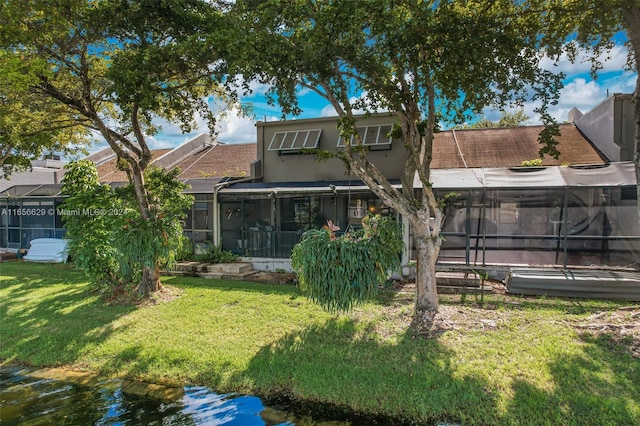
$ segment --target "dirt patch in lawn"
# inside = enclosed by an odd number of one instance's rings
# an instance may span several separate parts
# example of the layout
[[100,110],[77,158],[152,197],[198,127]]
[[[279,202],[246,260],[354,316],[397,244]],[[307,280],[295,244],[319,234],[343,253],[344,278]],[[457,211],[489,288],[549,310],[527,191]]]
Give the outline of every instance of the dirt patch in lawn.
[[581,323],[573,325],[584,338],[607,339],[626,348],[634,358],[640,358],[640,306],[631,306],[627,307],[623,307],[613,311],[606,311],[597,313],[590,316]]
[[152,306],[164,303],[170,302],[179,298],[184,294],[184,290],[164,283],[162,287],[159,291],[155,292],[148,298],[143,299],[139,304],[141,306]]
[[296,284],[297,277],[295,273],[280,272],[266,271],[258,271],[254,273],[245,277],[244,279],[249,281],[266,283],[279,284],[289,284],[293,285]]
[[[432,325],[429,337],[436,337],[450,331],[461,330],[477,330],[490,332],[510,323],[522,315],[522,307],[530,301],[534,303],[537,298],[522,298],[507,294],[504,286],[501,282],[486,281],[486,285],[491,287],[491,300],[483,303],[472,293],[466,295],[466,302],[462,303],[461,294],[440,296],[439,312]],[[640,305],[634,305],[596,312],[586,318],[572,319],[568,318],[561,322],[572,328],[586,341],[598,340],[602,343],[621,348],[636,358],[640,358]],[[415,294],[415,284],[410,282],[396,282],[382,293],[388,296],[381,308],[385,319],[374,326],[381,337],[390,336],[400,331],[409,329]],[[355,315],[364,318],[365,313],[356,311]]]

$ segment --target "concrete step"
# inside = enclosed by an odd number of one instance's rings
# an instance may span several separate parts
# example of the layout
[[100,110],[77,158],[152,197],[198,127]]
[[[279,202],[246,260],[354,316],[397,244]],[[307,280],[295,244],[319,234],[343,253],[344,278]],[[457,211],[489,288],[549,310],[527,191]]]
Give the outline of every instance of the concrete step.
[[203,264],[195,267],[195,271],[199,273],[226,274],[243,274],[253,272],[253,267],[252,263],[242,262],[238,262],[234,263],[207,264]]
[[253,270],[247,272],[241,273],[235,273],[213,272],[197,272],[197,276],[201,278],[210,279],[214,279],[237,280],[241,280],[250,275],[254,274],[256,272]]
[[251,274],[255,273],[252,263],[246,262],[225,263],[217,264],[208,264],[192,261],[186,262],[178,262],[171,271],[163,271],[163,274],[169,275],[186,276],[199,276],[207,278],[218,278],[237,277],[241,278]]
[[482,293],[489,294],[493,292],[492,287],[485,285],[484,288],[472,286],[456,285],[443,285],[437,284],[438,294],[459,294],[463,293],[478,294]]
[[449,272],[437,272],[436,275],[436,280],[438,285],[447,286],[455,286],[480,287],[481,285],[482,279],[480,276],[473,273]]

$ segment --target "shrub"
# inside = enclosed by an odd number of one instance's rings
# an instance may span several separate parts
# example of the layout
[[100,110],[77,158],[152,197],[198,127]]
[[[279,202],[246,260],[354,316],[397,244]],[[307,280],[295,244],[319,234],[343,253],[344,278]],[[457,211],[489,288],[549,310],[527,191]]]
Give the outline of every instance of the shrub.
[[212,246],[207,253],[192,256],[193,260],[200,262],[213,263],[231,263],[236,262],[239,258],[239,256],[230,251],[224,250],[219,246]]
[[298,274],[298,280],[301,288],[311,300],[319,304],[328,311],[348,311],[355,305],[376,295],[379,287],[386,282],[389,272],[400,267],[400,258],[403,248],[400,226],[393,218],[369,215],[363,219],[363,229],[339,236],[334,233],[340,229],[329,222],[320,230],[311,230],[302,235],[301,241],[294,247],[292,254],[292,267]]
[[192,197],[183,193],[184,185],[176,179],[178,171],[166,172],[153,166],[144,173],[147,180],[151,219],[145,220],[139,212],[132,185],[118,188],[100,184],[94,163],[85,160],[71,163],[65,167],[66,171],[61,192],[66,196],[63,208],[70,213],[63,217],[69,243],[70,254],[76,266],[85,272],[95,289],[107,297],[133,291],[141,280],[143,266],[153,267],[157,261],[162,266],[172,266],[181,247],[183,230],[180,222],[184,215],[184,210],[192,204]]
[[176,256],[176,261],[182,261],[189,260],[193,258],[193,254],[194,248],[193,244],[189,238],[183,234],[179,238],[179,242],[177,251]]
[[539,159],[526,160],[521,163],[521,166],[526,167],[538,167],[542,165],[542,159],[537,158]]

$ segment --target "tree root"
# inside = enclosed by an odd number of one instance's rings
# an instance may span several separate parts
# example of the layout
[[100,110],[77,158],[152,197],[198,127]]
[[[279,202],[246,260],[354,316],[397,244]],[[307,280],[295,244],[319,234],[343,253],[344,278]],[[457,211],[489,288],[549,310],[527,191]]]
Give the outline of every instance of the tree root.
[[410,326],[413,333],[414,337],[431,337],[431,332],[437,312],[436,310],[421,309],[417,309],[414,313],[412,321]]

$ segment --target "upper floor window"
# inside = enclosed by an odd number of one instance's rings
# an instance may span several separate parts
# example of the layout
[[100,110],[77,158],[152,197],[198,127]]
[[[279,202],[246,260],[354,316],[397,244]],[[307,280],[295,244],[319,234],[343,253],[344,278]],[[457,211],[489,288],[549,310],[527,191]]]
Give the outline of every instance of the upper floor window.
[[[362,146],[370,147],[372,149],[391,149],[392,140],[392,136],[390,136],[393,126],[389,124],[385,124],[379,125],[360,126],[356,128],[362,142]],[[339,137],[337,147],[343,147],[345,146],[343,137]],[[351,136],[350,145],[354,146],[354,136]]]
[[310,130],[304,130],[281,132],[276,132],[271,140],[268,149],[269,151],[292,152],[299,151],[303,149],[314,149],[318,147],[319,140],[321,133],[321,129],[312,129]]

